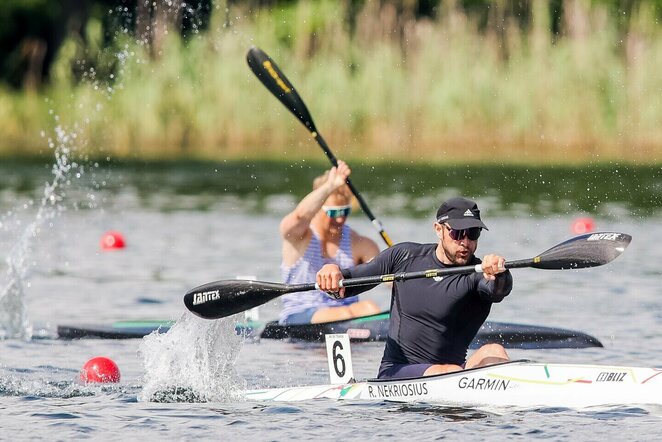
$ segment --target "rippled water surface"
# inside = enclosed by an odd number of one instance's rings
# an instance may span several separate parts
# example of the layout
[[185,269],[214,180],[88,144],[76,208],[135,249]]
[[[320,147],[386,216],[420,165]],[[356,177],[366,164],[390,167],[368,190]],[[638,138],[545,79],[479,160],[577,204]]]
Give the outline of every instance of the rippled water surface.
[[[186,314],[181,297],[191,287],[214,280],[252,274],[265,281],[279,281],[278,221],[304,190],[263,192],[270,181],[257,181],[257,191],[219,190],[172,191],[173,187],[219,171],[171,173],[140,187],[134,184],[143,175],[134,171],[95,172],[100,185],[72,183],[60,186],[50,212],[38,214],[45,176],[43,165],[32,181],[27,174],[23,185],[10,182],[0,189],[0,238],[3,338],[0,342],[0,415],[3,440],[76,439],[125,440],[129,438],[263,440],[314,439],[322,440],[395,438],[474,440],[492,439],[649,440],[658,437],[662,411],[627,407],[598,410],[545,409],[522,411],[358,402],[258,403],[241,400],[242,389],[322,383],[329,381],[323,345],[274,341],[248,342],[233,335],[233,320],[205,321]],[[662,309],[659,262],[662,256],[657,202],[645,204],[602,195],[591,213],[599,229],[627,232],[635,238],[625,253],[610,265],[593,269],[557,272],[528,269],[514,270],[515,288],[510,297],[493,308],[491,319],[583,330],[601,340],[606,347],[580,350],[511,351],[511,357],[544,361],[633,365],[662,367]],[[586,215],[571,190],[563,197],[538,198],[533,206],[522,196],[475,193],[490,229],[480,240],[479,254],[496,251],[511,259],[528,258],[571,236],[570,226],[577,216]],[[394,198],[373,189],[366,194],[393,240],[434,241],[431,221],[438,199],[432,194],[408,199],[406,189],[399,189]],[[179,320],[169,333],[133,340],[58,340],[56,334],[57,324],[98,323],[142,319]],[[123,379],[116,385],[86,386],[77,382],[78,372],[88,359],[102,354],[119,364]],[[355,377],[374,377],[383,348],[380,342],[352,345]],[[102,253],[98,244],[103,232],[112,229],[123,232],[128,246],[122,250]],[[380,241],[360,211],[350,219],[354,227]],[[388,292],[381,287],[368,295],[386,309]],[[277,300],[260,309],[262,320],[277,316]],[[659,198],[659,186],[653,177],[646,192]],[[439,195],[446,196],[454,189],[438,188]],[[201,391],[207,402],[198,402]]]

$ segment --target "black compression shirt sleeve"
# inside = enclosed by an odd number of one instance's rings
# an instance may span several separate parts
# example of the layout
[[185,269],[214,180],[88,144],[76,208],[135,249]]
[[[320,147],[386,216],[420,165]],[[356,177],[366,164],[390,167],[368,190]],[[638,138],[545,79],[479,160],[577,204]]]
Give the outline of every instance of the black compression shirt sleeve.
[[[345,279],[369,276],[377,276],[391,273],[394,246],[383,251],[370,261],[350,268],[342,269],[343,278]],[[375,287],[380,284],[374,284],[362,286],[346,288],[345,297],[349,297],[358,295]]]
[[513,285],[513,281],[512,276],[509,270],[505,272],[498,274],[494,281],[486,280],[480,273],[480,280],[478,284],[478,292],[481,297],[492,302],[500,302],[511,292]]

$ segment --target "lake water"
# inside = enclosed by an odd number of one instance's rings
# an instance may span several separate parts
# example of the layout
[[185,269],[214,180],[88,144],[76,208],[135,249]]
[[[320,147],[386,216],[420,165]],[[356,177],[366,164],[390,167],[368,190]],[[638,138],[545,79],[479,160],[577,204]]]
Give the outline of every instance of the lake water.
[[[168,165],[94,166],[64,168],[54,186],[49,164],[5,164],[0,165],[0,304],[0,440],[71,439],[122,440],[147,437],[169,440],[215,439],[226,440],[351,439],[403,438],[470,440],[496,439],[649,440],[658,438],[662,412],[631,407],[596,410],[541,409],[526,411],[487,411],[469,408],[325,401],[292,404],[246,402],[239,397],[242,389],[325,383],[329,380],[324,346],[275,341],[245,342],[233,335],[233,319],[205,322],[186,313],[181,297],[190,288],[209,281],[251,274],[264,281],[279,281],[279,252],[278,221],[308,189],[309,179],[327,166],[302,165],[286,168],[271,164]],[[599,229],[631,233],[634,241],[622,256],[608,266],[578,271],[515,270],[515,290],[504,302],[494,307],[490,319],[577,329],[601,339],[605,349],[510,351],[511,357],[546,361],[662,367],[662,307],[660,283],[662,180],[658,168],[599,168],[586,173],[570,170],[511,170],[458,168],[413,170],[391,166],[388,173],[357,167],[354,180],[394,241],[433,241],[432,216],[441,199],[458,192],[478,199],[490,230],[481,237],[479,254],[495,251],[512,259],[529,258],[571,236],[571,224],[579,216],[592,215]],[[171,332],[134,340],[57,340],[56,327],[61,324],[143,319],[178,319]],[[116,385],[84,386],[76,381],[81,366],[98,354],[112,358],[119,365],[123,379]],[[381,343],[353,344],[354,371],[357,378],[375,377],[383,348]],[[98,245],[103,232],[113,229],[124,233],[127,248],[104,253]],[[203,392],[211,401],[191,404],[171,392],[179,385]],[[352,227],[381,241],[366,218],[358,211],[350,220]],[[389,302],[388,292],[380,287],[367,295],[386,308]],[[262,320],[277,316],[277,300],[259,309]]]

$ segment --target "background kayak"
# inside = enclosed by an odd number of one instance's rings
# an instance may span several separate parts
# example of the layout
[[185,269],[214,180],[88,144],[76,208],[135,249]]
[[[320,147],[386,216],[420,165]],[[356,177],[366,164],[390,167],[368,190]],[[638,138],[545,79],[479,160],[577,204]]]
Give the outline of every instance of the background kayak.
[[[385,341],[388,333],[389,313],[385,312],[377,315],[319,324],[279,325],[276,320],[265,323],[250,321],[236,325],[237,333],[252,339],[289,339],[314,342],[323,341],[325,334],[336,333],[347,333],[353,341]],[[500,343],[507,348],[532,349],[603,347],[602,343],[594,337],[582,332],[568,329],[503,322],[487,321],[480,329],[470,348],[476,348],[488,342]],[[155,331],[166,333],[175,321],[119,321],[109,324],[83,324],[59,325],[57,329],[59,339],[101,338],[106,339],[118,339],[141,338]]]

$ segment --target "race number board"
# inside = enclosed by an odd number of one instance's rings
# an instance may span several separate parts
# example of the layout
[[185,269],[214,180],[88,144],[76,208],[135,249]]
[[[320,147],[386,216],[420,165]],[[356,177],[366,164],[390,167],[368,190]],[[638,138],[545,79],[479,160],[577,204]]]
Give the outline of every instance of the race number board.
[[350,340],[348,334],[325,334],[330,380],[331,384],[345,384],[351,382],[354,378],[351,357]]

